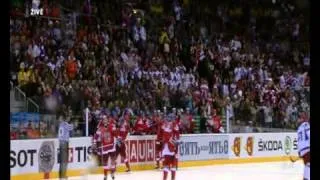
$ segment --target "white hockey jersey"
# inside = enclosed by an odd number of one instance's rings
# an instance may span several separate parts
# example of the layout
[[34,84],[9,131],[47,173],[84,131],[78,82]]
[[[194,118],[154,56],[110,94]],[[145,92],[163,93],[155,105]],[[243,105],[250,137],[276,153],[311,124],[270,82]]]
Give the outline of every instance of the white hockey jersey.
[[298,128],[298,132],[297,130],[298,136],[298,153],[300,157],[302,157],[307,153],[310,151],[310,126],[309,122],[303,122]]

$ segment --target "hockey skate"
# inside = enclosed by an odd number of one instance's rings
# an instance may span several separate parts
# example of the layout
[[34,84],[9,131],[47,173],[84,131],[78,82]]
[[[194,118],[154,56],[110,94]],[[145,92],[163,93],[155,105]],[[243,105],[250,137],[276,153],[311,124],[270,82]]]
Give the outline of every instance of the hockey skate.
[[114,180],[115,178],[114,173],[111,174],[111,179]]

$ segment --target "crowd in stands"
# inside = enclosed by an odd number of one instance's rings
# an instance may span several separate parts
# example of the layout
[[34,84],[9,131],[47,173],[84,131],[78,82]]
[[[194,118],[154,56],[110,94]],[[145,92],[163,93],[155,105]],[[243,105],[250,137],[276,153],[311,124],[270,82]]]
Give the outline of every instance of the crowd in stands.
[[[59,6],[48,3],[45,14],[57,19],[25,16],[23,7],[21,16],[17,7],[10,17],[11,81],[39,104],[41,113],[55,113],[58,107],[68,108],[73,115],[83,115],[83,110],[87,107],[93,112],[101,107],[112,110],[129,108],[136,112],[153,112],[165,108],[189,109],[192,115],[207,118],[211,117],[213,112],[225,117],[235,124],[279,128],[295,128],[299,110],[309,112],[309,70],[310,62],[308,14],[296,4],[283,1],[272,3],[272,1],[263,5],[254,1],[211,2],[183,1],[176,0],[168,1],[148,1],[129,3],[111,0],[104,2],[91,0],[76,5],[69,1],[65,4],[69,9],[76,6],[83,15],[78,17],[75,29],[73,22],[66,19]],[[82,118],[76,123],[81,124]]]

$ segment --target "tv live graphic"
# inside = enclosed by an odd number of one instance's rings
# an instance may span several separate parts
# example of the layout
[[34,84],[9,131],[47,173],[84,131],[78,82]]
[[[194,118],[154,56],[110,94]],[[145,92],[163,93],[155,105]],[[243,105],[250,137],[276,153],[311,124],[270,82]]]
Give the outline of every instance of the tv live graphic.
[[297,153],[297,138],[295,133],[286,134],[265,134],[257,134],[253,135],[247,134],[230,136],[230,141],[232,144],[231,149],[233,153],[233,156],[238,157],[249,157],[253,156],[258,157],[267,156],[271,156],[279,154],[279,152],[283,152],[283,155],[293,155]]
[[224,135],[217,135],[213,137],[211,136],[187,135],[189,136],[183,136],[181,139],[182,142],[179,146],[179,151],[180,159],[183,161],[190,160],[194,160],[196,156],[198,160],[217,159],[221,159],[225,158],[226,159],[228,158],[229,150],[228,136]]
[[41,1],[39,0],[32,0],[32,3],[30,11],[30,15],[33,16],[37,16],[41,15],[42,17],[43,13],[43,8],[41,8]]

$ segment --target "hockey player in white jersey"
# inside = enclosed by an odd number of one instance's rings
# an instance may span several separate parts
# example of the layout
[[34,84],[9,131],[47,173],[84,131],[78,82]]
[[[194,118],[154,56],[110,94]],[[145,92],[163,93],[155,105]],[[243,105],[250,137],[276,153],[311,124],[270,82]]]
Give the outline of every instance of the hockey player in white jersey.
[[298,151],[299,157],[303,159],[304,165],[304,179],[302,180],[310,180],[310,127],[309,120],[306,113],[305,112],[301,112],[300,115],[298,122],[299,122],[299,126],[297,131],[298,135]]

